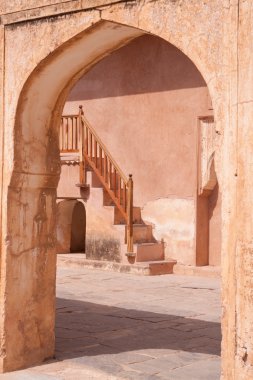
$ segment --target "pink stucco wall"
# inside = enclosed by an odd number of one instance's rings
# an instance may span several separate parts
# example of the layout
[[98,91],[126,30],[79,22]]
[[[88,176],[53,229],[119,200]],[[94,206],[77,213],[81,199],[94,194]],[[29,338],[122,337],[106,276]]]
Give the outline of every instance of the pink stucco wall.
[[212,194],[209,198],[209,265],[220,265],[220,261],[221,259],[220,255],[221,245],[221,194],[217,185]]
[[[146,221],[156,226],[154,232],[158,238],[164,237],[167,243],[167,255],[187,264],[195,264],[196,228],[196,212],[195,208],[197,183],[197,117],[210,114],[208,92],[205,82],[197,69],[188,58],[175,47],[158,38],[146,35],[139,38],[105,58],[86,74],[81,79],[72,90],[64,109],[64,113],[77,113],[79,104],[83,104],[85,114],[124,172],[133,174],[134,184],[134,205],[142,207]],[[214,222],[212,230],[212,237],[218,225]],[[156,208],[160,203],[160,210]]]

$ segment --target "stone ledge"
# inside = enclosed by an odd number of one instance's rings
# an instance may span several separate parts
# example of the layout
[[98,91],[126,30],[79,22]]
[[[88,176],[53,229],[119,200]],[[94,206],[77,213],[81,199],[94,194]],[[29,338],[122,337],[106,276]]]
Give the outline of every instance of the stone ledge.
[[134,2],[137,0],[82,0],[78,1],[70,1],[64,2],[48,5],[40,6],[28,9],[17,10],[12,12],[5,12],[0,15],[0,23],[6,25],[35,20],[43,18],[60,16],[65,14],[86,11],[99,10],[99,7],[107,7],[116,4],[121,3]]
[[125,264],[108,261],[86,259],[85,254],[70,254],[57,254],[57,265],[64,267],[83,267],[97,269],[122,273],[126,273],[140,275],[150,276],[154,275],[173,274],[173,267],[176,263],[176,260],[160,261],[152,261],[133,264]]
[[173,269],[173,273],[177,275],[178,275],[199,276],[211,278],[220,278],[221,276],[221,268],[218,266],[198,266],[200,267],[194,266],[189,266],[181,264],[176,264]]

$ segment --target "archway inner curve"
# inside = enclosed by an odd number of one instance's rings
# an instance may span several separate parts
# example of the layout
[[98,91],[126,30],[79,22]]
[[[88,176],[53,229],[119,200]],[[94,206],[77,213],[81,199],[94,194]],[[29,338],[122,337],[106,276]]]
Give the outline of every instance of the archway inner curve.
[[[8,238],[6,266],[8,270],[8,276],[6,284],[9,294],[18,294],[20,302],[14,306],[11,297],[6,300],[4,330],[12,332],[5,340],[9,342],[6,347],[5,368],[10,369],[22,367],[35,363],[53,355],[54,349],[55,279],[55,221],[56,189],[60,173],[59,166],[58,127],[62,109],[68,89],[75,83],[79,76],[108,54],[145,33],[140,29],[103,21],[88,29],[65,44],[39,64],[26,83],[21,94],[16,116],[14,158],[14,168],[8,195],[8,219],[7,230]],[[29,330],[20,330],[20,321],[23,321]],[[20,288],[20,279],[23,275],[26,279]],[[14,217],[23,223],[13,223]],[[22,271],[21,276],[16,275]]]

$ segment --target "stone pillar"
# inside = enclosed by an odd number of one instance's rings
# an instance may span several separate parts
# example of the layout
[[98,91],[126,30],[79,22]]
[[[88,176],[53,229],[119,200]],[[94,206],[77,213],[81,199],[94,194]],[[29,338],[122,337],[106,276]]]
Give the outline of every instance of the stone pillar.
[[1,326],[2,330],[0,358],[0,371],[4,372],[32,365],[54,356],[55,298],[56,259],[55,234],[56,200],[56,192],[53,179],[42,176],[42,182],[38,183],[41,179],[39,175],[25,174],[18,175],[14,174],[8,193],[8,215],[5,219],[3,228],[7,230],[2,248],[2,272],[1,291],[2,301]]
[[[4,114],[4,27],[0,25],[0,183],[2,183],[2,177],[3,155],[3,136]],[[2,292],[3,290],[1,284],[1,272],[2,274],[1,268],[2,260],[1,249],[0,251],[0,315],[4,314],[3,313],[3,304],[2,299],[3,301]],[[2,233],[2,186],[0,186],[0,199],[1,203],[0,216],[0,245],[1,247]],[[4,335],[2,320],[0,317],[0,350],[2,350],[2,343]],[[1,353],[0,355],[0,372],[2,366]]]
[[252,194],[253,184],[253,55],[252,45],[253,33],[252,11],[253,4],[249,1],[231,1],[227,26],[225,26],[225,36],[226,40],[224,52],[228,69],[227,97],[228,103],[224,137],[223,162],[223,222],[225,226],[223,239],[222,275],[223,291],[222,296],[223,318],[222,322],[223,332],[222,355],[222,378],[230,380],[248,380],[253,378],[253,216],[253,198]]
[[238,62],[237,51],[238,8],[238,0],[231,2],[231,6],[227,8],[224,20],[224,26],[223,43],[224,49],[223,53],[225,77],[224,78],[224,95],[221,100],[223,104],[224,122],[224,127],[222,149],[222,175],[221,179],[222,183],[222,255],[221,259],[222,279],[222,379],[231,380],[235,379],[234,375],[235,353],[235,336],[236,332],[235,307],[236,282],[235,271],[235,257],[237,233],[236,199],[237,175],[237,154],[236,150],[237,140],[237,66]]
[[252,194],[253,186],[253,47],[252,43],[253,39],[253,5],[252,1],[239,1],[238,18],[238,98],[237,102],[238,122],[238,127],[237,131],[238,137],[237,145],[238,165],[237,192],[237,224],[238,232],[236,248],[236,277],[237,281],[236,302],[236,344],[235,379],[253,379],[253,192]]

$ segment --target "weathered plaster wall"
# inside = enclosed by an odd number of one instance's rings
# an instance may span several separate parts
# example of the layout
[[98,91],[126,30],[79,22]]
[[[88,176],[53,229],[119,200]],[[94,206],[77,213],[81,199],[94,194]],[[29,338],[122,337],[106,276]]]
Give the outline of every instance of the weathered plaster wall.
[[[71,1],[67,0],[40,0],[38,3],[38,0],[16,0],[8,1],[3,0],[0,5],[0,14],[6,14],[10,17],[7,18],[12,20],[23,19],[31,19],[36,18],[47,15],[58,14],[62,12],[68,12],[80,10],[91,10],[101,6],[111,5],[120,1],[118,0],[75,0]],[[130,2],[136,0],[127,0]]]
[[[252,149],[251,94],[252,88],[250,79],[252,72],[251,51],[252,19],[252,4],[250,0],[241,1],[215,0],[206,1],[192,0],[171,1],[163,0],[152,1],[142,0],[137,2],[115,4],[98,11],[82,12],[54,18],[43,18],[31,23],[28,15],[24,23],[7,26],[13,21],[13,15],[4,18],[6,36],[5,43],[5,60],[4,156],[2,217],[1,272],[1,370],[13,369],[40,361],[53,352],[53,313],[55,262],[45,261],[46,256],[39,238],[35,247],[40,247],[38,256],[33,256],[32,251],[19,249],[27,238],[21,227],[14,250],[22,255],[18,258],[10,251],[10,238],[16,234],[16,221],[24,217],[27,230],[32,231],[33,221],[38,211],[41,192],[41,183],[46,183],[45,176],[32,177],[27,183],[19,182],[16,191],[22,192],[22,199],[12,200],[12,190],[8,190],[14,162],[14,146],[22,151],[24,141],[13,132],[19,128],[24,133],[26,145],[31,148],[30,139],[34,138],[34,131],[38,132],[46,149],[42,151],[44,159],[50,145],[49,140],[41,131],[49,122],[55,104],[58,111],[53,115],[59,117],[64,99],[61,86],[54,93],[56,74],[34,100],[40,105],[45,91],[50,101],[48,109],[35,120],[30,117],[38,109],[29,107],[25,114],[28,124],[19,118],[19,110],[15,121],[18,99],[30,95],[29,86],[20,94],[25,82],[39,63],[44,60],[44,69],[55,61],[57,55],[47,56],[69,39],[101,18],[137,27],[161,36],[179,48],[192,59],[208,83],[214,106],[217,130],[222,134],[216,141],[223,160],[215,159],[222,193],[222,227],[223,325],[223,379],[252,379],[251,351],[252,347],[252,241],[252,219],[250,215],[252,186],[251,165]],[[37,174],[41,168],[37,160],[40,153],[35,149],[30,155],[32,161],[38,164]],[[23,329],[22,336],[15,334],[19,319],[19,326],[29,326],[29,331]],[[44,209],[49,223],[53,204]],[[22,203],[29,204],[29,217],[23,212]],[[15,314],[15,304],[18,297],[20,310]],[[30,270],[33,264],[38,265],[39,271]],[[51,193],[47,200],[56,204]],[[77,1],[70,1],[74,10]],[[67,52],[66,46],[61,49],[62,54]],[[44,239],[45,231],[37,236]],[[101,56],[105,53],[102,49],[97,51]],[[238,87],[240,96],[239,106],[237,95]],[[106,50],[114,50],[111,44]],[[22,286],[16,287],[17,279]],[[65,85],[70,79],[65,76]],[[44,75],[41,84],[46,83]],[[16,13],[15,22],[20,18]],[[66,67],[63,59],[61,67]],[[21,338],[17,346],[17,336]],[[238,1],[241,7],[238,13]],[[78,2],[79,9],[83,6]]]
[[[103,206],[103,189],[100,187],[92,187],[90,191],[90,195],[86,205],[86,249],[85,248],[86,257],[90,259],[114,261],[118,262],[126,260],[125,254],[126,252],[126,248],[124,244],[125,232],[125,227],[114,225],[114,206]],[[92,177],[89,172],[88,177],[92,178]],[[88,183],[92,183],[91,178]],[[99,184],[98,179],[97,182]]]
[[[104,206],[104,199],[102,186],[99,181],[93,173],[87,172],[87,182],[90,186],[90,190],[87,191],[88,199],[85,203],[86,215],[86,228],[83,232],[86,242],[85,252],[87,258],[97,260],[121,261],[125,260],[126,247],[124,243],[125,233],[124,226],[120,226],[114,225],[114,206]],[[79,187],[75,186],[79,181],[79,165],[72,165],[63,164],[59,184],[57,188],[57,195],[59,199],[70,198],[82,198],[82,192]],[[57,228],[62,232],[56,235],[59,246],[58,253],[62,252],[66,253],[70,252],[70,229],[72,221],[68,212],[60,214],[62,218],[58,219]],[[60,248],[63,244],[64,249]],[[78,224],[76,229],[79,229]]]
[[209,224],[209,265],[219,266],[221,262],[221,231],[222,227],[221,212],[221,199],[222,197],[218,186],[218,184],[209,198],[208,212]]
[[57,0],[59,1],[53,0],[40,0],[38,4],[38,0],[27,0],[29,1],[21,0],[13,0],[11,1],[2,1],[0,5],[0,14],[10,13],[19,11],[23,10],[32,9],[58,3],[63,3],[67,1],[65,0]]
[[[75,205],[76,205],[77,201],[73,199],[74,200],[58,200],[57,205],[57,209],[56,234],[57,242],[56,247],[57,253],[69,253],[70,251],[71,235],[71,230],[73,210]],[[85,230],[84,229],[83,234],[85,234]]]
[[143,219],[154,226],[154,235],[159,242],[163,238],[165,242],[165,253],[166,257],[177,259],[177,261],[186,265],[196,265],[196,251],[195,240],[196,234],[195,203],[194,199],[180,198],[174,197],[176,198],[167,198],[159,199],[153,202],[148,202],[142,212]]
[[201,75],[191,61],[176,48],[162,40],[151,36],[142,36],[105,58],[80,79],[70,94],[64,108],[64,113],[78,113],[78,105],[83,103],[85,115],[120,166],[124,173],[132,173],[135,187],[135,204],[142,207],[149,201],[162,197],[174,195],[194,198],[196,190],[196,151],[197,117],[210,113],[208,109],[208,91]]
[[60,178],[57,189],[57,197],[59,198],[63,198],[70,197],[77,198],[81,197],[80,190],[81,189],[75,185],[79,183],[79,165],[75,163],[65,163],[61,165],[61,173]]
[[[196,213],[195,209],[197,188],[197,140],[198,116],[208,115],[212,113],[209,109],[209,96],[205,81],[195,66],[181,51],[159,38],[146,35],[136,39],[104,59],[81,78],[72,90],[64,107],[64,114],[77,114],[79,104],[83,104],[85,115],[113,156],[125,174],[132,173],[134,181],[134,204],[143,208],[142,216],[145,221],[155,225],[154,235],[158,240],[165,239],[167,256],[175,258],[183,264],[196,265]],[[219,231],[220,225],[211,226]],[[217,245],[217,256],[221,252]],[[71,183],[66,176],[67,184]]]

